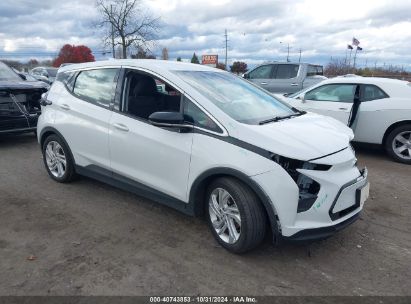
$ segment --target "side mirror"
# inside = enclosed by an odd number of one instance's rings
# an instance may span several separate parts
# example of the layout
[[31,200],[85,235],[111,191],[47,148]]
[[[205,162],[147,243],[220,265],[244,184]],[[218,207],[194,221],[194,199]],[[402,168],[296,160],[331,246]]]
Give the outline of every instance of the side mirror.
[[249,74],[247,73],[245,73],[241,76],[245,79],[249,79]]
[[302,103],[306,103],[306,98],[305,94],[302,94],[300,98]]
[[153,125],[160,127],[174,128],[191,129],[193,126],[185,122],[184,116],[182,113],[178,112],[153,112],[149,117],[149,122]]

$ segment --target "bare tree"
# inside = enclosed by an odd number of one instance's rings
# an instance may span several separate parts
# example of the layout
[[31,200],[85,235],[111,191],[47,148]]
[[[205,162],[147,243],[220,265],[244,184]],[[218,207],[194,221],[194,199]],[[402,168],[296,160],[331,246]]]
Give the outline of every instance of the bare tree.
[[143,9],[141,5],[141,0],[97,0],[97,6],[101,14],[101,18],[98,26],[105,29],[104,41],[106,45],[112,44],[114,50],[114,45],[120,45],[122,48],[122,58],[127,58],[127,48],[133,45],[137,47],[140,46],[145,46],[145,47],[155,39],[159,26],[159,18],[152,17],[150,13]]
[[162,50],[162,59],[164,60],[168,60],[169,58],[168,49],[164,47]]

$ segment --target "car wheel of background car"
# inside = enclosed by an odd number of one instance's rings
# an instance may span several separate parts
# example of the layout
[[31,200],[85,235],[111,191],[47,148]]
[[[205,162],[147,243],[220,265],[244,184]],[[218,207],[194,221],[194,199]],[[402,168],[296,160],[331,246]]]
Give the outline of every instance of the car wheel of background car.
[[208,187],[207,196],[207,210],[206,214],[210,228],[215,238],[223,247],[232,252],[237,253],[241,253],[253,249],[261,243],[265,235],[267,224],[267,218],[265,212],[261,203],[255,194],[245,185],[236,179],[235,178],[220,178],[216,180]]
[[411,124],[407,124],[398,127],[391,131],[386,140],[385,147],[387,151],[396,161],[408,164],[411,164]]
[[55,181],[63,183],[72,181],[75,177],[74,162],[72,158],[71,153],[68,147],[65,143],[59,136],[55,135],[50,135],[45,140],[42,148],[43,156],[43,160],[47,170],[49,174]]

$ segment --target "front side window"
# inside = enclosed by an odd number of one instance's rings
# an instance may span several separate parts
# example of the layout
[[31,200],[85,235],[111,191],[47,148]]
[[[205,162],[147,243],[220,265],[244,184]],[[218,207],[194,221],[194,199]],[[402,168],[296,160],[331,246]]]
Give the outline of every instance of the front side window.
[[212,102],[225,113],[237,121],[248,124],[257,124],[265,120],[289,115],[293,115],[297,113],[288,105],[278,100],[272,95],[256,86],[238,77],[228,73],[220,72],[198,71],[175,71],[176,74],[197,91]]
[[364,92],[363,99],[364,101],[368,101],[386,98],[388,97],[388,95],[375,85],[365,85],[364,88]]
[[273,65],[263,65],[265,66],[261,66],[255,69],[249,73],[249,79],[266,79],[271,78],[272,66]]
[[148,120],[150,115],[156,112],[180,112],[181,98],[181,93],[170,85],[158,78],[145,73],[133,70],[128,70],[126,74],[123,87],[121,111],[132,116],[142,119]]
[[192,124],[195,126],[215,132],[220,133],[222,133],[222,131],[214,121],[203,111],[197,106],[193,103],[187,98],[185,96],[184,101],[184,115],[187,122]]
[[297,77],[297,76],[299,69],[299,65],[289,64],[279,64],[277,68],[276,79],[289,79]]
[[102,106],[108,107],[113,100],[115,93],[118,69],[110,68],[112,69],[106,68],[108,69],[101,69],[81,71],[78,75],[75,82],[73,90],[73,94],[91,103]]
[[327,101],[353,103],[357,86],[358,85],[352,84],[330,84],[328,85],[324,85],[316,88],[310,91],[305,94],[305,100]]

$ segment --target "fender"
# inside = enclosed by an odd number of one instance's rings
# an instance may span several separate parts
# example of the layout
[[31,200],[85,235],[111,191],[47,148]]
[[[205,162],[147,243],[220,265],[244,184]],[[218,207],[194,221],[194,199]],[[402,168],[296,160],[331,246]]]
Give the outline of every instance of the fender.
[[203,215],[205,204],[204,197],[207,186],[211,180],[221,176],[230,176],[236,178],[251,188],[260,200],[261,201],[268,216],[273,237],[274,243],[277,243],[280,239],[280,227],[277,214],[274,205],[271,200],[261,187],[253,180],[248,176],[240,171],[227,167],[211,168],[204,172],[196,178],[191,187],[189,195],[189,204],[193,209],[193,213],[197,216]]

